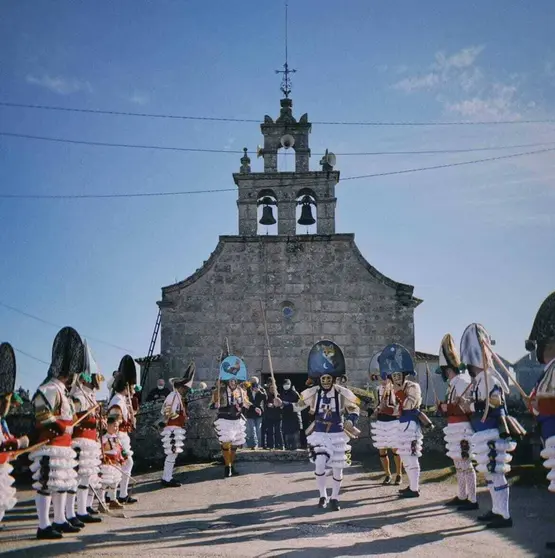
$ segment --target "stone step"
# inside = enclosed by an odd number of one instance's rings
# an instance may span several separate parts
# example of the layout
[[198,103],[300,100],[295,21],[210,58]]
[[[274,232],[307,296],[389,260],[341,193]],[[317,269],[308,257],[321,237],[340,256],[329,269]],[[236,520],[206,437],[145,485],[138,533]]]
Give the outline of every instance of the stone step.
[[[259,449],[255,450],[247,449],[241,449],[237,451],[236,458],[237,462],[275,461],[289,461],[308,462],[308,454],[307,450],[269,450]],[[220,452],[217,457],[218,459],[222,459],[222,455]]]

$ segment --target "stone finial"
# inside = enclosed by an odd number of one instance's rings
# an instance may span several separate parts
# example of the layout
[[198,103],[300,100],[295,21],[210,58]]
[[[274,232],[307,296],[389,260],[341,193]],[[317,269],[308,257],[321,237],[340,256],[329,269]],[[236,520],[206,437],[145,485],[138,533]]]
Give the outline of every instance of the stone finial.
[[245,148],[243,148],[244,154],[242,158],[241,157],[241,162],[240,173],[251,173],[251,165],[250,167],[251,160],[247,153],[249,149]]
[[276,121],[278,122],[297,123],[292,113],[292,107],[293,103],[291,99],[285,98],[280,101],[281,108],[280,109],[280,115]]

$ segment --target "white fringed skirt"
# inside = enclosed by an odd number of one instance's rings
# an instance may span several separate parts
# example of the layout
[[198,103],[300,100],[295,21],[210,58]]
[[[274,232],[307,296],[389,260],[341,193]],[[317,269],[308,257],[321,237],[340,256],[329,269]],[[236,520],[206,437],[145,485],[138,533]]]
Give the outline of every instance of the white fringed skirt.
[[11,475],[13,468],[9,462],[8,463],[0,464],[0,513],[2,513],[13,508],[16,504],[16,489],[13,487],[14,479]]
[[45,445],[30,454],[29,458],[32,462],[30,469],[33,474],[33,488],[38,491],[49,492],[63,492],[72,490],[76,487],[77,481],[77,473],[75,469],[77,464],[75,451],[70,447]]
[[314,463],[318,455],[325,455],[327,459],[326,464],[326,468],[337,468],[342,469],[351,465],[351,449],[349,443],[349,436],[344,432],[331,433],[317,432],[313,432],[307,438],[307,442],[309,449],[310,461]]
[[398,429],[399,422],[398,420],[388,421],[382,421],[378,420],[371,423],[371,434],[374,447],[378,449],[395,448],[396,433]]
[[235,420],[233,420],[218,418],[214,423],[215,430],[220,443],[231,443],[232,446],[237,447],[244,445],[246,442],[246,420],[242,418]]
[[512,459],[511,453],[516,449],[517,443],[510,439],[501,439],[499,433],[499,429],[489,429],[478,432],[475,432],[471,439],[471,450],[474,458],[477,463],[476,470],[483,473],[492,473],[506,474],[511,470],[510,463]]
[[411,456],[420,458],[422,454],[423,436],[420,424],[416,421],[412,421],[408,422],[398,422],[394,443],[398,454],[402,457],[407,457]]
[[[458,460],[470,458],[470,449],[471,441],[474,431],[469,421],[464,422],[450,423],[443,429],[447,452],[447,456],[454,460]],[[464,453],[468,454],[465,456],[461,455]]]
[[186,437],[186,429],[176,426],[166,426],[161,433],[164,451],[166,455],[182,453],[184,444]]

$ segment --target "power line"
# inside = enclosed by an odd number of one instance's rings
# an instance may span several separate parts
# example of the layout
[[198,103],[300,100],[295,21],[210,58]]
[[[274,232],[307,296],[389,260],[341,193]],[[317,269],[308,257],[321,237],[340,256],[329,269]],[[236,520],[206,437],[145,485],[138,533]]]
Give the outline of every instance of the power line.
[[[260,119],[254,119],[223,117],[196,116],[158,113],[142,113],[123,111],[77,108],[7,102],[0,101],[0,106],[15,108],[24,108],[81,113],[122,116],[168,119],[199,121],[232,122],[239,123],[260,123]],[[555,119],[530,119],[528,120],[470,121],[458,121],[442,122],[426,121],[422,122],[404,121],[314,121],[311,124],[322,125],[372,126],[378,127],[395,126],[458,126],[532,124],[555,124]]]
[[13,347],[15,351],[24,355],[29,358],[46,365],[49,366],[51,363],[45,361],[26,352],[22,350],[15,347]]
[[[59,325],[19,309],[0,301],[0,306],[40,322],[54,327],[59,328],[64,327]],[[106,341],[101,340],[85,334],[82,336],[91,340],[111,347],[122,351],[126,353],[133,353],[134,351],[115,345]]]
[[[158,192],[144,192],[112,194],[0,194],[0,199],[94,199],[117,198],[158,197],[229,192],[238,190],[236,188],[225,188],[221,189],[197,190],[180,191]],[[467,161],[448,163],[430,166],[367,174],[342,178],[339,183],[349,181],[405,174],[435,170],[460,166],[471,165],[539,154],[555,151],[555,148],[547,148],[545,149],[492,157]],[[313,185],[312,181],[300,181],[294,184],[296,187]],[[257,189],[261,186],[253,186],[252,189]],[[280,187],[277,184],[274,188]],[[278,178],[280,173],[277,173]]]
[[[106,147],[127,148],[184,152],[216,153],[231,154],[243,154],[244,150],[211,149],[205,148],[190,148],[171,146],[149,145],[105,142],[72,139],[7,132],[0,132],[0,136],[73,144]],[[452,149],[425,150],[387,151],[361,152],[354,152],[334,153],[338,156],[374,156],[391,155],[448,154],[516,149],[554,145],[555,142],[537,143],[513,145],[506,145],[494,147],[487,147]],[[257,152],[248,151],[247,153],[253,155],[257,155]],[[324,153],[315,153],[316,156],[324,155]]]

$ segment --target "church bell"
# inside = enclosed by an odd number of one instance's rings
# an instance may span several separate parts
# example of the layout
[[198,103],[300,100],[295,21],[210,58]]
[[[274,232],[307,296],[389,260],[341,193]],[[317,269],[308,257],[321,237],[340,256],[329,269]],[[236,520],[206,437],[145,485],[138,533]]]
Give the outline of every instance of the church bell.
[[305,195],[300,202],[302,205],[301,211],[301,215],[298,221],[297,220],[298,224],[307,226],[315,224],[315,220],[312,214],[311,206],[313,202],[311,198],[307,195]]
[[274,217],[272,208],[270,204],[274,205],[273,199],[266,197],[260,202],[264,205],[261,218],[259,221],[260,224],[266,226],[273,225],[277,222]]

